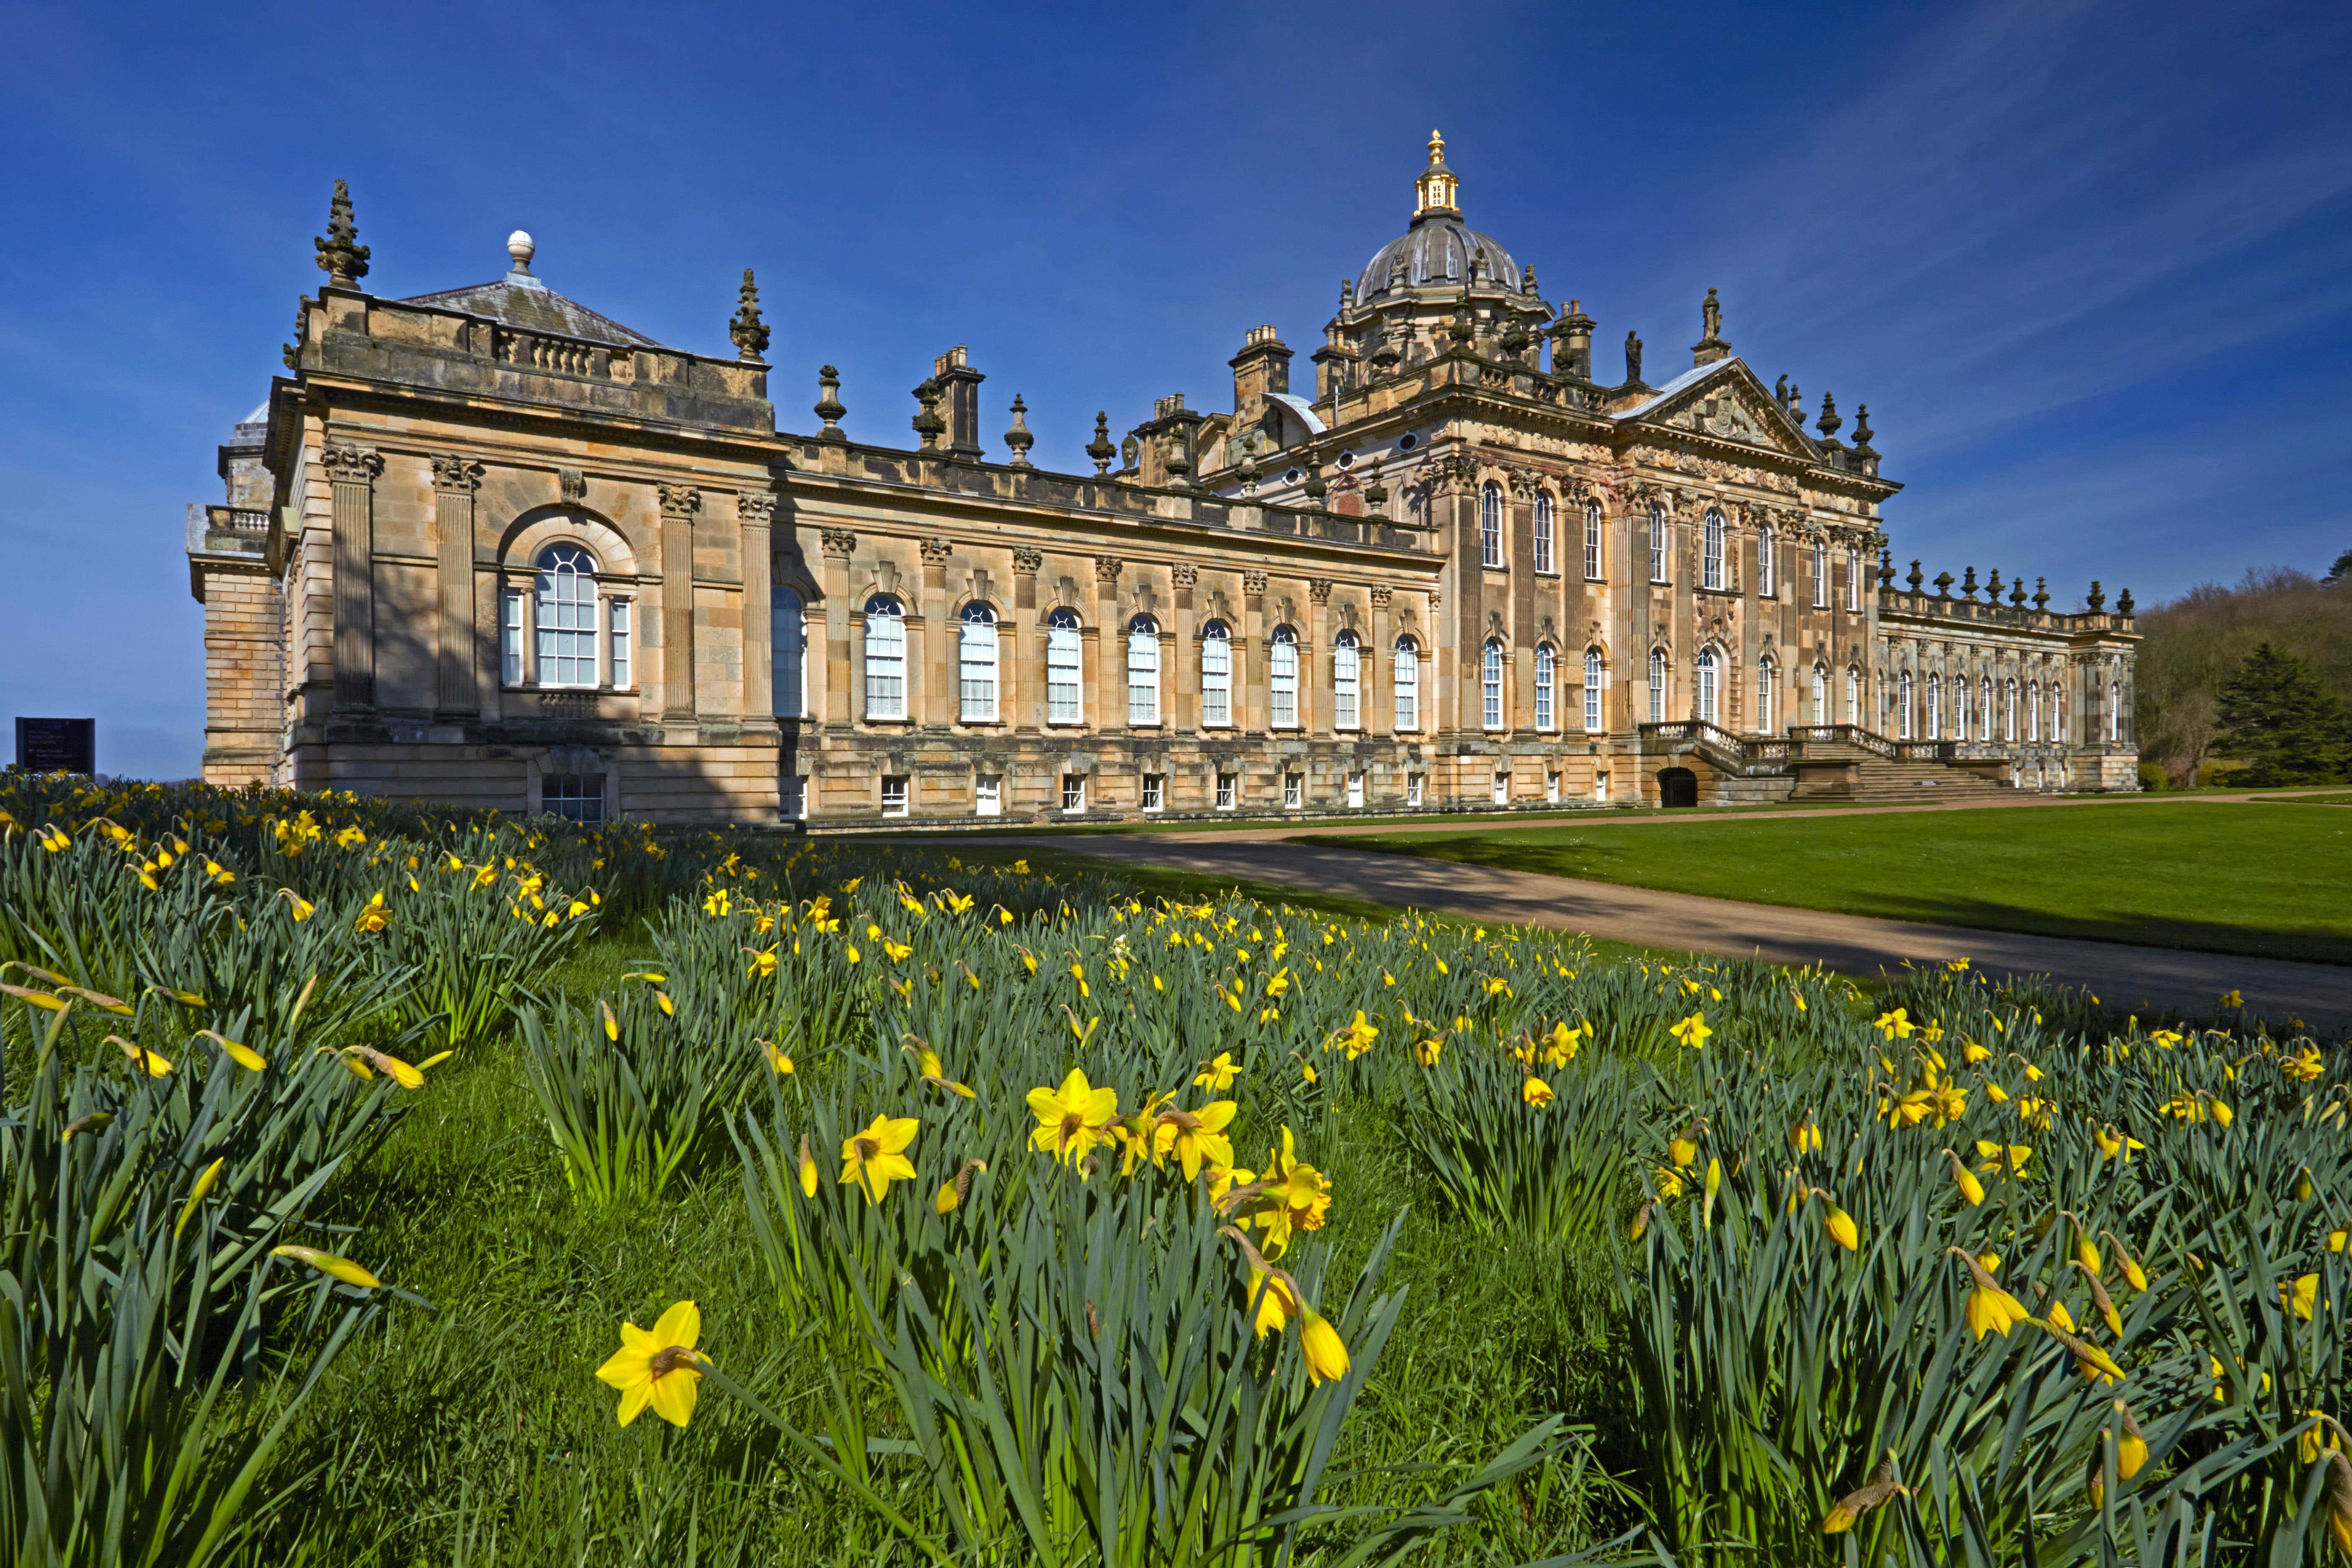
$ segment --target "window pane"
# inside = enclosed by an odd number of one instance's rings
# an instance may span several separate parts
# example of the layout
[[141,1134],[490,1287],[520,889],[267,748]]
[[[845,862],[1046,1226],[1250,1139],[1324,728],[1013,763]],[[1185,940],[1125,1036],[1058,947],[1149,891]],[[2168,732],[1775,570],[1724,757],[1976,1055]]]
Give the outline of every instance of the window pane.
[[1351,731],[1360,727],[1360,662],[1358,647],[1352,636],[1343,633],[1334,648],[1333,668],[1334,723],[1336,728]]
[[1047,716],[1050,722],[1078,722],[1081,716],[1081,644],[1078,622],[1075,612],[1065,609],[1055,611],[1048,620],[1047,643]]
[[1409,637],[1398,641],[1395,653],[1393,691],[1394,700],[1395,728],[1402,732],[1418,729],[1418,683],[1419,661],[1417,646]]
[[1140,616],[1129,628],[1128,651],[1129,724],[1156,724],[1159,721],[1159,642],[1156,626]]
[[1583,727],[1589,732],[1598,732],[1601,728],[1601,683],[1603,666],[1601,658],[1597,649],[1588,649],[1584,661],[1583,710]]
[[1601,575],[1602,512],[1598,501],[1588,504],[1585,512],[1584,551],[1584,574],[1588,579],[1598,580]]
[[877,595],[866,605],[865,647],[866,714],[868,719],[897,720],[906,717],[905,634],[902,611],[896,600]]
[[1500,729],[1503,722],[1503,653],[1500,642],[1489,640],[1485,646],[1482,662],[1482,700],[1484,727],[1490,729]]
[[1298,659],[1295,633],[1286,627],[1278,627],[1274,634],[1269,660],[1269,685],[1271,703],[1271,725],[1281,728],[1295,728],[1297,724],[1297,690]]
[[959,644],[960,713],[965,722],[991,722],[998,719],[998,682],[999,640],[993,612],[984,605],[967,605],[961,618]]
[[1218,728],[1231,724],[1231,643],[1228,632],[1221,623],[1212,622],[1204,632],[1202,651],[1202,724]]
[[772,699],[776,716],[803,718],[806,712],[805,666],[806,636],[804,608],[798,595],[786,587],[772,593],[771,625],[772,647]]
[[562,687],[595,687],[598,683],[596,636],[597,607],[593,560],[576,545],[556,544],[543,551],[539,556],[535,610],[539,685]]
[[611,682],[614,688],[625,688],[632,685],[631,602],[625,599],[614,599],[609,602],[609,644],[612,670]]
[[524,595],[520,591],[509,590],[501,594],[501,642],[502,682],[509,686],[520,686],[524,679]]
[[1553,571],[1553,540],[1554,509],[1549,494],[1538,494],[1534,510],[1533,560],[1534,569],[1541,574]]

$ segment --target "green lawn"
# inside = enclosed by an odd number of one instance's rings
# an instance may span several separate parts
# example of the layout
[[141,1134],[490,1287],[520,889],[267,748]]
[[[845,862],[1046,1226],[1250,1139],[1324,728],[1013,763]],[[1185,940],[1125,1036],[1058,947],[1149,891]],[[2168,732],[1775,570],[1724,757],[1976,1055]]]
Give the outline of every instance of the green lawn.
[[2263,802],[2291,803],[2336,806],[2352,805],[2352,793],[2333,793],[2315,795],[2271,795],[2253,797]]
[[1895,919],[2352,964],[2352,820],[2325,812],[2281,813],[2256,803],[2112,803],[2063,807],[1645,825],[1605,824],[1448,834],[1305,837],[1299,842],[1415,855],[1712,896]]

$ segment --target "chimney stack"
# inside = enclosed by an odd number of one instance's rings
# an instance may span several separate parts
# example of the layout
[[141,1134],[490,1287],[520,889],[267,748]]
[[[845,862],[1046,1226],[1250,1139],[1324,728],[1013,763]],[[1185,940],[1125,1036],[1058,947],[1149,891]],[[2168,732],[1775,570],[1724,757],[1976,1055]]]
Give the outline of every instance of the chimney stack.
[[935,376],[946,425],[945,452],[952,458],[978,460],[984,455],[980,437],[979,385],[985,376],[969,364],[966,345],[957,345],[935,360]]

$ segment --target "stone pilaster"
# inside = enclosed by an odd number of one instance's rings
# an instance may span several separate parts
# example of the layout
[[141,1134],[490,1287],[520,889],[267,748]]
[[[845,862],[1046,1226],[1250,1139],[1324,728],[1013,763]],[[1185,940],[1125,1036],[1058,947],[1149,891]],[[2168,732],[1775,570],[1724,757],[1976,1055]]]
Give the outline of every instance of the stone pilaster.
[[1387,585],[1373,585],[1370,590],[1369,645],[1362,655],[1360,680],[1363,731],[1370,736],[1395,734],[1393,690],[1395,632],[1391,616],[1392,590]]
[[859,541],[853,531],[824,527],[820,533],[825,616],[823,654],[826,674],[823,696],[822,721],[828,731],[846,731],[859,710],[861,695],[854,689],[853,676],[856,666],[850,644],[850,562]]
[[740,491],[737,495],[742,580],[743,718],[747,724],[766,728],[775,713],[773,673],[772,528],[777,497],[772,490]]
[[1267,576],[1264,571],[1247,570],[1242,574],[1244,595],[1244,624],[1235,638],[1235,651],[1248,650],[1246,659],[1236,657],[1234,679],[1234,720],[1238,730],[1264,733],[1268,726],[1268,699],[1266,684],[1271,666],[1268,647],[1269,631],[1265,607]]
[[1095,679],[1093,718],[1095,730],[1126,727],[1126,635],[1118,603],[1118,580],[1125,563],[1121,558],[1102,554],[1094,558],[1097,599],[1094,630],[1097,635],[1092,668]]
[[[1164,660],[1162,677],[1168,695],[1168,707],[1163,717],[1168,732],[1199,732],[1201,725],[1200,700],[1200,651],[1195,631],[1194,594],[1199,568],[1190,563],[1177,563],[1171,568],[1173,605],[1163,643],[1171,651]],[[1165,668],[1172,658],[1173,668]]]
[[960,718],[960,626],[948,601],[946,570],[953,551],[952,542],[943,536],[920,541],[922,643],[919,648],[910,644],[908,654],[909,670],[923,671],[919,698],[909,704],[910,716],[920,723],[941,727]]
[[698,487],[664,483],[658,487],[661,523],[663,719],[667,723],[692,724],[696,717],[694,658],[694,609],[693,555],[695,518],[701,509],[701,493]]
[[1035,733],[1043,715],[1027,704],[1031,690],[1044,691],[1042,668],[1043,645],[1035,622],[1037,575],[1043,565],[1042,552],[1034,546],[1015,546],[1012,552],[1014,587],[1011,615],[1003,617],[1003,659],[1000,671],[1000,713],[1007,724],[1021,732]]
[[1303,727],[1310,733],[1327,737],[1334,732],[1332,660],[1334,657],[1335,637],[1328,603],[1333,585],[1328,579],[1315,579],[1307,584],[1310,607],[1307,647],[1301,649],[1302,696],[1307,699],[1302,712]]
[[384,466],[378,453],[353,446],[342,445],[325,447],[320,459],[331,481],[334,595],[334,701],[337,707],[368,707],[374,701],[373,534],[373,482]]
[[437,662],[436,709],[440,714],[455,719],[472,718],[479,712],[477,664],[478,631],[473,552],[476,491],[482,465],[462,453],[434,457],[437,605]]

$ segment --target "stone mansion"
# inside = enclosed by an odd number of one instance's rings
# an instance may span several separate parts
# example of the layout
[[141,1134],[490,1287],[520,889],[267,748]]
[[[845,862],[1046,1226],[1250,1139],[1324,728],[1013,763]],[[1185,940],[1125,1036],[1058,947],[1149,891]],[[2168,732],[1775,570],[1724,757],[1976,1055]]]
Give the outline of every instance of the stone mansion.
[[1641,340],[1627,333],[1622,380],[1599,378],[1591,316],[1543,300],[1533,269],[1464,222],[1458,181],[1433,134],[1408,227],[1343,286],[1300,390],[1274,327],[1247,331],[1232,360],[1232,409],[1207,413],[1172,394],[1117,441],[1098,416],[1087,475],[1036,468],[1020,398],[991,458],[978,368],[956,347],[919,384],[908,446],[854,443],[829,365],[804,434],[779,429],[756,288],[747,269],[726,358],[663,346],[549,288],[520,232],[499,280],[404,300],[377,297],[341,183],[316,255],[327,282],[299,303],[283,374],[219,452],[226,500],[188,508],[190,587],[205,610],[207,781],[276,783],[602,819],[934,824],[1938,795],[2000,789],[2134,790],[2132,599],[2067,613],[2018,578],[1895,575],[1866,406],[1848,427],[1825,393],[1809,431],[1800,388],[1763,383],[1727,342],[1712,289],[1687,367],[1646,383]]

